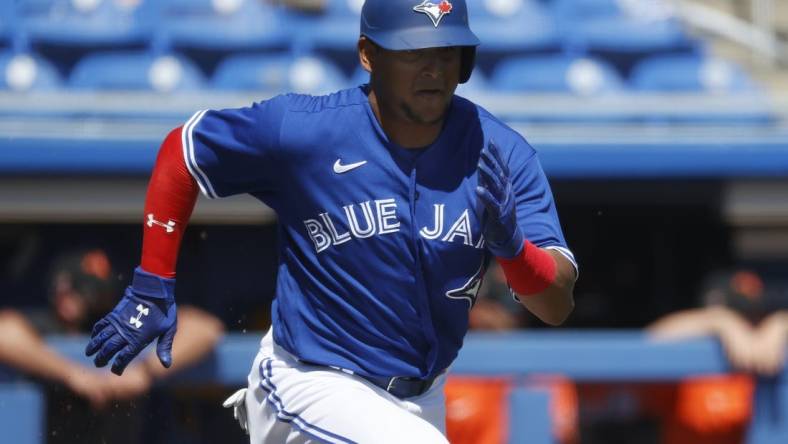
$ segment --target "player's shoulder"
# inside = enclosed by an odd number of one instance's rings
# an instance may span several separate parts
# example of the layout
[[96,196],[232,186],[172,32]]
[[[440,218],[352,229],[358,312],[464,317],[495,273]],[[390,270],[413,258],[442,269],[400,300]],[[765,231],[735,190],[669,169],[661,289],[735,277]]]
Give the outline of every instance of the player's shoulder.
[[360,86],[337,91],[329,94],[321,95],[314,95],[294,93],[290,93],[283,95],[281,100],[287,100],[287,109],[289,112],[310,113],[317,113],[362,105],[365,103],[366,96]]
[[312,95],[296,93],[284,93],[260,100],[246,107],[215,110],[207,110],[214,115],[232,117],[236,115],[257,118],[266,118],[279,117],[291,113],[318,113],[322,111],[363,104],[364,94],[357,88],[351,88],[324,95]]
[[465,115],[469,114],[478,120],[480,126],[483,132],[485,141],[492,140],[505,152],[511,150],[519,157],[526,159],[532,157],[536,152],[535,150],[522,134],[504,122],[482,106],[460,96],[455,96],[455,104]]

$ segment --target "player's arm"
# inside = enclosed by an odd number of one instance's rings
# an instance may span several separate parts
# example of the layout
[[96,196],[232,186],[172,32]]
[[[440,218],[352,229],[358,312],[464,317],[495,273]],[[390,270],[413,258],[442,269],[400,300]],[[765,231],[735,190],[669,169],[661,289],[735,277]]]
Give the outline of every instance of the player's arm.
[[143,218],[143,241],[141,265],[135,269],[131,285],[127,287],[119,304],[93,327],[91,339],[85,350],[88,356],[95,354],[95,366],[103,367],[115,356],[111,371],[120,375],[131,360],[150,343],[157,339],[157,356],[164,367],[170,367],[172,360],[171,352],[173,339],[177,328],[177,311],[174,298],[175,270],[178,252],[183,234],[194,207],[199,187],[189,172],[184,160],[181,128],[177,128],[168,135],[160,148],[148,187]]
[[172,366],[168,369],[161,366],[154,354],[149,354],[144,364],[149,374],[155,379],[160,379],[180,369],[187,368],[199,362],[212,351],[221,339],[225,331],[224,324],[215,316],[195,306],[183,305],[178,308],[178,340],[174,342],[172,350]]
[[671,313],[658,319],[646,327],[646,331],[653,337],[661,339],[680,339],[710,335],[722,335],[725,331],[744,332],[751,332],[752,328],[746,320],[740,315],[725,306],[714,306],[683,310]]
[[[520,288],[519,291],[513,288],[521,304],[543,321],[552,325],[561,325],[574,308],[573,290],[576,279],[576,271],[574,265],[562,254],[555,250],[549,249],[539,249],[544,256],[540,259],[546,261],[553,260],[555,269],[551,279],[547,275],[540,284],[546,287],[540,291],[530,288],[531,293],[526,293],[526,289]],[[508,274],[514,276],[527,276],[533,273],[528,269],[534,267],[526,260],[515,264]],[[498,259],[499,263],[504,259]]]
[[509,286],[519,297],[521,303],[543,321],[552,325],[558,325],[564,322],[574,308],[573,293],[576,270],[573,264],[561,253],[555,250],[539,248],[524,237],[523,233],[518,224],[515,194],[513,190],[508,167],[495,144],[491,142],[481,153],[478,167],[479,177],[477,195],[486,207],[486,217],[484,233],[488,250],[492,252],[503,269]]
[[713,335],[717,336],[722,344],[728,358],[735,368],[747,371],[754,370],[756,355],[757,344],[751,324],[738,313],[724,306],[712,306],[702,308],[683,310],[672,313],[657,320],[646,328],[647,332],[654,338],[663,339],[681,339],[700,336]]
[[788,346],[788,310],[778,310],[768,316],[759,323],[754,333],[754,345],[753,349],[754,361],[753,365],[756,372],[772,377],[780,373],[784,369],[786,358],[786,349]]
[[101,379],[89,369],[61,355],[47,344],[35,328],[24,315],[13,309],[2,309],[0,313],[0,363],[7,365],[29,375],[62,384],[69,388],[76,394],[89,400],[93,406],[98,407],[104,404],[107,400],[109,395],[106,385],[101,383]]

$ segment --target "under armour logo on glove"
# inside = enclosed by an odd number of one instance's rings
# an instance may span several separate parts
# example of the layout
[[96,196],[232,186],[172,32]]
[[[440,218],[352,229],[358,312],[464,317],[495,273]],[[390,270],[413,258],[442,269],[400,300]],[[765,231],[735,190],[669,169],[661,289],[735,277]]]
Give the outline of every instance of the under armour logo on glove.
[[[175,280],[163,278],[144,271],[138,266],[134,273],[132,285],[126,288],[123,298],[112,311],[94,325],[90,341],[86,348],[86,355],[90,356],[96,354],[94,362],[97,367],[103,367],[115,356],[111,371],[120,375],[129,363],[133,359],[150,343],[158,338],[157,355],[163,366],[169,369],[172,360],[171,353],[172,344],[177,327],[176,306],[174,299]],[[144,315],[145,323],[141,320]]]
[[147,215],[147,223],[146,221],[147,226],[152,228],[155,225],[163,227],[167,233],[172,233],[175,229],[176,222],[168,219],[167,223],[161,222],[155,219],[153,214],[151,213]]
[[140,320],[141,316],[149,316],[149,308],[145,307],[141,304],[138,304],[136,310],[137,308],[138,313],[136,317],[131,317],[129,322],[133,325],[138,329],[144,324]]

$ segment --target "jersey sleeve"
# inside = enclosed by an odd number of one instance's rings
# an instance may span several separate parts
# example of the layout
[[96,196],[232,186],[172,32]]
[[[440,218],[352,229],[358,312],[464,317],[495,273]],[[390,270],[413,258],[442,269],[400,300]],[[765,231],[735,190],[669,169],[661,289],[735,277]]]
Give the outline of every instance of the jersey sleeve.
[[526,141],[522,140],[514,146],[508,161],[513,190],[515,194],[518,224],[523,232],[525,238],[540,248],[555,249],[569,259],[577,273],[578,266],[573,254],[567,246],[560,224],[551,189],[535,151]]
[[209,198],[224,197],[244,193],[270,193],[275,192],[277,180],[276,168],[277,158],[281,149],[280,142],[281,127],[287,107],[287,96],[278,96],[269,100],[253,104],[249,107],[219,110],[202,110],[193,115],[183,127],[182,143],[187,167],[197,182],[202,193]]

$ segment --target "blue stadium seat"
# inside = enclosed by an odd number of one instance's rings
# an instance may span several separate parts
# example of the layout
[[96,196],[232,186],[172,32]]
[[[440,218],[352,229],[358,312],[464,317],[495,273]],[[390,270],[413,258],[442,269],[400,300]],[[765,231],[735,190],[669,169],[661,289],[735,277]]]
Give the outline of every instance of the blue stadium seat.
[[621,91],[623,83],[616,70],[604,62],[588,58],[578,58],[561,55],[555,56],[529,56],[513,58],[501,62],[494,72],[490,82],[492,89],[500,91],[536,93],[570,93],[580,95],[593,95]]
[[461,96],[471,95],[486,92],[490,90],[489,81],[481,70],[474,70],[468,82],[458,85],[457,89],[455,93]]
[[165,93],[200,89],[204,87],[204,79],[199,69],[189,60],[176,55],[164,55],[160,56],[145,52],[109,52],[89,55],[78,62],[71,74],[68,83],[71,88],[80,89],[125,91],[155,91]]
[[634,67],[630,77],[630,83],[633,89],[640,91],[667,92],[726,93],[735,92],[752,92],[758,90],[749,77],[739,66],[727,61],[706,58],[694,55],[672,55],[670,56],[657,56],[646,59]]
[[558,19],[564,21],[568,20],[593,19],[603,17],[621,16],[623,13],[619,0],[550,0],[549,5]]
[[17,0],[16,12],[19,22],[19,29],[32,44],[42,43],[66,46],[125,46],[135,44],[144,44],[150,41],[155,24],[158,0]]
[[14,4],[12,1],[2,1],[0,4],[0,46],[8,46],[14,33],[16,22]]
[[340,70],[329,61],[314,56],[300,57],[295,57],[289,53],[273,55],[238,55],[229,57],[218,66],[212,80],[212,86],[217,89],[226,90],[258,90],[315,94],[327,93],[347,86],[347,80]]
[[573,23],[566,31],[567,38],[572,44],[590,51],[614,51],[635,53],[674,52],[691,50],[695,45],[680,23],[675,20],[667,20],[647,21],[622,17],[607,17],[605,18],[590,19]]
[[552,7],[559,25],[565,48],[571,52],[592,54],[604,59],[616,66],[620,73],[628,73],[632,66],[645,57],[660,53],[687,53],[697,51],[702,43],[691,38],[677,18],[669,3],[650,0],[554,0]]
[[558,46],[559,40],[556,26],[552,16],[543,6],[534,0],[472,0],[467,2],[469,10],[469,18],[472,28],[482,42],[482,46],[485,51],[529,51],[547,49],[552,49]]
[[359,36],[359,24],[361,8],[364,0],[327,0],[325,11],[322,15],[289,14],[289,16],[295,26],[297,36],[295,40],[298,47],[305,50],[317,50],[326,49],[338,51],[347,51],[354,52]]
[[163,4],[161,14],[160,37],[175,48],[192,48],[223,51],[256,48],[270,48],[285,45],[288,41],[288,35],[276,9],[261,0],[160,0]]
[[53,65],[47,61],[35,55],[23,53],[15,53],[11,51],[0,53],[0,90],[8,90],[20,92],[54,90],[59,89],[62,85],[62,79]]

